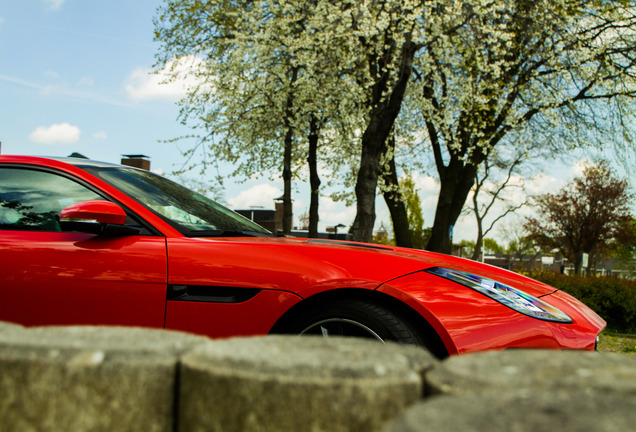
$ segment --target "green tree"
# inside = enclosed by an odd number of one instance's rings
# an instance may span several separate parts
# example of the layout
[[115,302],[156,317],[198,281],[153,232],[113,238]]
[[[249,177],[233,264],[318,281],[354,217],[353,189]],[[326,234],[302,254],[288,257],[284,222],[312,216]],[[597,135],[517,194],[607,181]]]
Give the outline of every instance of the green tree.
[[[356,217],[351,229],[355,240],[370,241],[375,217],[375,199],[380,175],[388,178],[391,191],[401,190],[390,179],[398,180],[396,154],[390,147],[401,142],[400,118],[420,119],[409,123],[411,136],[425,130],[425,142],[431,148],[441,187],[428,249],[450,253],[450,227],[454,225],[475,182],[477,170],[501,145],[524,148],[527,130],[539,131],[547,144],[568,149],[592,138],[621,137],[620,132],[627,135],[633,88],[636,22],[632,1],[568,0],[501,1],[465,0],[439,1],[275,0],[263,1],[233,0],[167,0],[156,22],[157,38],[163,44],[158,65],[165,66],[177,57],[194,56],[203,64],[194,73],[204,81],[182,103],[182,117],[202,123],[214,155],[237,163],[237,173],[244,175],[273,170],[282,170],[286,189],[306,158],[308,146],[297,145],[320,130],[324,161],[334,173],[350,165],[351,157],[359,157],[355,178]],[[394,223],[396,238],[408,222],[405,207],[396,205]]]
[[427,232],[424,226],[424,218],[422,212],[421,200],[418,193],[414,179],[410,174],[403,177],[401,185],[404,202],[406,207],[411,238],[411,247],[418,249],[422,249],[425,247],[427,239]]
[[594,136],[604,145],[610,133],[621,143],[622,133],[630,134],[629,121],[634,93],[636,15],[631,1],[565,0],[524,0],[511,2],[455,1],[443,3],[436,18],[457,30],[429,40],[415,56],[414,82],[409,91],[410,98],[407,109],[419,111],[433,154],[441,185],[431,239],[426,249],[444,252],[450,252],[449,228],[454,225],[474,184],[478,167],[493,155],[493,149],[504,144],[524,148],[520,135],[530,127],[542,134],[551,145],[571,148]]
[[574,264],[575,273],[579,274],[581,270],[583,253],[587,253],[591,257],[612,247],[614,241],[625,235],[625,230],[633,219],[629,211],[630,202],[633,198],[627,187],[627,181],[615,178],[606,164],[588,166],[581,177],[576,178],[559,192],[555,194],[547,193],[537,198],[539,216],[528,219],[525,226],[533,240],[541,246],[558,250]]
[[475,246],[475,242],[468,240],[463,240],[458,244],[459,250],[459,256],[464,257],[470,257],[474,254]]
[[[173,68],[172,80],[185,73],[196,76],[199,84],[189,89],[188,96],[181,101],[180,120],[199,129],[198,143],[217,159],[232,162],[235,167],[234,175],[244,177],[279,172],[283,177],[284,231],[291,231],[292,181],[305,161],[309,164],[311,194],[310,232],[317,232],[320,178],[317,171],[320,131],[339,109],[350,109],[348,101],[338,102],[339,95],[343,93],[342,82],[322,70],[322,65],[330,63],[340,45],[332,45],[333,50],[319,49],[316,38],[309,38],[310,19],[314,14],[315,2],[272,1],[268,2],[230,1],[167,0],[155,19],[156,39],[162,44],[157,63],[159,69],[189,59],[195,66],[184,72],[182,68]],[[340,146],[339,157],[331,160],[339,163],[348,146]],[[331,128],[336,132],[353,128]],[[337,137],[330,140],[337,143]]]
[[483,249],[485,253],[496,254],[504,252],[504,248],[498,244],[496,240],[488,238],[483,239]]
[[[347,154],[348,147],[338,148],[331,160],[340,165],[352,155],[360,157],[355,183],[357,213],[352,228],[354,239],[369,241],[375,219],[375,198],[381,157],[386,154],[387,141],[400,108],[409,79],[417,44],[412,41],[413,30],[424,15],[422,2],[412,1],[361,2],[350,0],[336,2],[323,0],[303,1],[280,0],[262,1],[229,1],[167,0],[155,22],[156,37],[163,45],[157,66],[164,67],[176,57],[193,56],[203,59],[204,67],[193,72],[207,84],[194,88],[182,103],[181,119],[199,121],[207,132],[202,136],[216,156],[237,163],[236,175],[249,175],[281,166],[280,152],[271,150],[283,146],[282,169],[286,192],[291,164],[290,149],[298,130],[309,125],[310,132],[301,136],[316,137],[313,119],[333,122],[326,129],[348,138],[357,135],[358,148]],[[309,157],[312,165],[316,158]]]
[[615,240],[614,247],[611,253],[613,257],[617,258],[618,262],[618,268],[631,272],[633,274],[636,270],[636,218],[632,218],[624,222],[619,230],[619,234]]
[[537,247],[532,237],[527,235],[520,235],[515,232],[514,237],[509,242],[505,250],[511,257],[510,270],[520,270],[524,268],[524,257],[530,256],[529,262],[532,262],[540,253],[540,248]]

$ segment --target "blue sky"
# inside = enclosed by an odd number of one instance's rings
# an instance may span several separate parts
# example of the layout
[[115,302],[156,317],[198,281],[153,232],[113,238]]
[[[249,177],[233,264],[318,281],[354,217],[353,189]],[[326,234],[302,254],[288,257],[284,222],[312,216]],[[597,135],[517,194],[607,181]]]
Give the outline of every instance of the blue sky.
[[[2,154],[67,156],[73,152],[78,152],[92,159],[119,163],[122,154],[144,154],[150,156],[153,170],[168,173],[180,168],[185,161],[177,144],[162,141],[189,134],[191,130],[177,122],[178,108],[175,103],[181,94],[181,87],[159,85],[160,77],[151,73],[159,45],[153,41],[152,19],[161,0],[5,0],[0,3],[0,139]],[[254,206],[273,208],[273,199],[282,195],[282,183],[259,179],[243,182],[226,181],[222,200],[232,208],[246,208]],[[324,198],[322,203],[321,228],[339,223],[350,224],[355,214],[354,210]],[[307,210],[309,200],[297,194],[294,211],[296,216]],[[221,167],[223,176],[231,171],[230,167]]]
[[[118,163],[122,154],[139,153],[151,156],[152,170],[169,173],[180,167],[185,160],[176,144],[161,141],[189,134],[189,129],[177,122],[178,108],[175,104],[182,90],[175,86],[159,85],[160,77],[151,73],[159,45],[153,41],[153,17],[162,0],[2,0],[0,4],[0,139],[2,154],[16,154],[66,156],[73,152],[79,152],[93,159]],[[282,183],[261,178],[240,183],[226,181],[222,200],[232,208],[247,208],[253,206],[273,208],[273,199],[282,194]],[[322,197],[321,202],[321,229],[341,223],[348,226],[353,220],[356,210]],[[423,203],[425,224],[432,224],[438,188],[437,179],[426,175],[420,175],[416,177]],[[560,187],[569,176],[561,165],[557,179],[551,174],[539,175],[529,187],[536,192]],[[456,238],[475,239],[472,218],[468,215],[456,227]],[[308,198],[301,192],[295,194],[294,213],[297,217],[308,209]],[[389,228],[390,218],[382,201],[378,200],[377,228],[382,221]],[[222,167],[222,175],[230,172],[230,167]],[[580,173],[580,167],[575,167],[573,173]]]
[[[152,19],[161,0],[5,0],[0,3],[0,139],[2,154],[66,156],[75,151],[97,160],[119,162],[122,154],[144,154],[150,156],[153,170],[168,173],[180,168],[184,161],[179,146],[161,141],[189,134],[191,130],[177,122],[178,110],[176,103],[182,90],[174,86],[159,85],[160,77],[151,73],[159,45],[153,41]],[[282,195],[282,182],[257,179],[244,182],[226,181],[222,200],[232,208],[247,208],[253,206],[273,208],[273,199]],[[321,227],[352,222],[356,211],[326,198],[322,202]],[[294,210],[296,216],[307,210],[309,200],[297,193]],[[221,167],[223,176],[231,171],[230,167]]]
[[151,156],[153,167],[169,173],[180,159],[180,152],[174,144],[164,144],[159,141],[186,134],[188,130],[177,122],[176,96],[152,84],[153,77],[147,74],[153,65],[157,44],[153,42],[152,18],[160,2],[155,0],[122,1],[72,0],[24,0],[20,1],[3,1],[0,5],[0,94],[3,102],[0,108],[0,139],[4,155],[14,153],[64,156],[76,151],[95,159],[116,162],[126,153],[143,153]]

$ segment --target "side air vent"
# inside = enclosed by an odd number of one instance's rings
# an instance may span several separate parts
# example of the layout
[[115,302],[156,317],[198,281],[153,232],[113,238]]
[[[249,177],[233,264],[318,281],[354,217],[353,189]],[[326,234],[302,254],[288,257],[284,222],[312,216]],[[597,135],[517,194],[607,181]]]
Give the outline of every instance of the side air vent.
[[169,285],[167,299],[174,301],[206,302],[215,303],[241,303],[249,300],[257,295],[262,290],[254,288],[228,287],[189,285]]

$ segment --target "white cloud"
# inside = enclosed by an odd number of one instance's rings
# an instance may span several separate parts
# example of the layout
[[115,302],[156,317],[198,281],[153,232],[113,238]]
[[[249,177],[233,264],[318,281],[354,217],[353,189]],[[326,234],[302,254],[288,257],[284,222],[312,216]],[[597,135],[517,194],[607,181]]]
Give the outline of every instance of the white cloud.
[[99,140],[107,139],[107,133],[104,131],[100,131],[93,134],[93,138]]
[[582,158],[572,165],[570,169],[570,176],[573,178],[579,177],[583,177],[585,169],[595,165],[589,158]]
[[248,209],[252,207],[262,207],[266,209],[274,209],[274,199],[278,198],[282,195],[282,191],[278,188],[269,184],[264,183],[251,187],[250,189],[242,191],[236,196],[227,200],[228,206],[233,209]]
[[534,196],[541,195],[547,193],[556,193],[565,185],[565,181],[543,172],[538,175],[532,177],[526,181],[526,190],[528,194]]
[[68,123],[63,123],[59,124],[54,124],[48,127],[42,126],[36,128],[29,136],[29,140],[42,144],[72,144],[77,142],[80,138],[81,132],[79,128]]
[[[184,97],[189,89],[197,85],[197,79],[190,73],[202,65],[202,61],[198,57],[192,56],[188,56],[180,59],[169,62],[162,70],[155,73],[150,69],[145,67],[139,67],[132,72],[125,87],[125,89],[130,99],[137,101],[160,100],[176,101]],[[169,77],[177,75],[178,79],[168,82]]]
[[342,223],[347,228],[340,229],[339,232],[346,232],[355,219],[356,210],[355,206],[347,207],[344,202],[337,202],[326,196],[321,196],[319,203],[319,226],[322,231],[325,231],[327,227],[332,227]]
[[434,177],[427,175],[423,175],[417,172],[413,172],[412,176],[416,189],[417,189],[425,193],[425,194],[432,193],[438,194],[440,189],[440,184],[438,180]]
[[47,9],[52,10],[59,10],[65,1],[66,0],[44,0],[44,2],[47,6]]
[[4,23],[5,19],[4,17],[0,16],[0,24]]
[[94,86],[95,82],[93,78],[91,77],[82,77],[78,82],[78,86],[86,87],[90,87]]

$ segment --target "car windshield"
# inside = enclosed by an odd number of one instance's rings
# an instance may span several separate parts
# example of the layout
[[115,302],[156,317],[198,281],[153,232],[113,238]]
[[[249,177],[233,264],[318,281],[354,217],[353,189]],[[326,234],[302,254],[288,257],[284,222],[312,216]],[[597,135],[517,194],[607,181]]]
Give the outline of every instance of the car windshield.
[[165,178],[148,171],[123,167],[106,167],[84,166],[82,168],[126,194],[161,216],[184,235],[189,236],[262,236],[273,235],[268,230],[202,195]]

